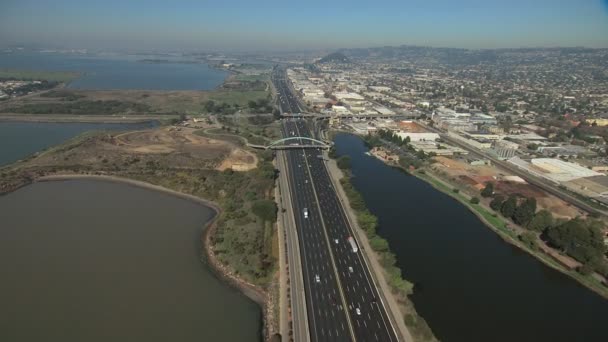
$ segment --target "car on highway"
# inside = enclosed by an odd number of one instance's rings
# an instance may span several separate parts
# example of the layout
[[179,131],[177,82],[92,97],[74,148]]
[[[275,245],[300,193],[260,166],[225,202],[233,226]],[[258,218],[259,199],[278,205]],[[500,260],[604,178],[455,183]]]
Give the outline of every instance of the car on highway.
[[355,311],[357,315],[361,315],[361,310],[358,308],[356,308]]
[[316,275],[315,276],[315,281],[316,283],[320,283],[320,278],[318,274]]
[[307,219],[308,217],[308,208],[304,208],[303,211],[304,218]]
[[352,266],[349,266],[348,269],[350,273],[353,273],[354,271]]
[[339,240],[338,239],[334,239],[335,243],[335,244],[339,244]]

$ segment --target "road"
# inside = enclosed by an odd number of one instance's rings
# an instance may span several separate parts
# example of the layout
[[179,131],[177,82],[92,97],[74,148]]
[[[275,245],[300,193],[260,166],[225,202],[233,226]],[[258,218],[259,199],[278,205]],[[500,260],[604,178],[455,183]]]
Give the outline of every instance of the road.
[[[354,252],[347,240],[350,237],[356,238],[338,198],[319,150],[303,149],[281,151],[280,155],[285,157],[292,203],[294,211],[300,250],[308,321],[311,341],[398,341],[397,335],[389,319],[388,315],[366,263],[360,251]],[[299,112],[301,108],[297,100],[292,94],[283,76],[279,74],[273,77],[281,110],[285,112]],[[285,137],[316,137],[311,131],[308,122],[302,119],[288,119],[283,121],[282,129]],[[299,144],[309,144],[307,140],[301,140]]]

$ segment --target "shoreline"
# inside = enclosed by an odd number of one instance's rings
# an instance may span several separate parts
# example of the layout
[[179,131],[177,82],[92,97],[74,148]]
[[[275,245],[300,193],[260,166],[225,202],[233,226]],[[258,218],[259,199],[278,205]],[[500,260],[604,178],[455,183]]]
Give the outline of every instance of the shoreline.
[[[459,197],[453,192],[442,188],[434,182],[440,183],[447,188],[455,186],[441,179],[425,168],[420,168],[425,173],[415,172],[411,172],[401,166],[390,163],[372,154],[373,157],[383,162],[386,166],[396,168],[428,184],[436,190],[447,195],[457,201],[473,214],[488,228],[500,237],[503,241],[527,254],[543,264],[569,277],[578,283],[605,299],[608,299],[608,288],[602,284],[590,279],[584,278],[573,269],[568,268],[559,260],[549,254],[532,250],[526,246],[517,238],[495,226],[490,222],[468,202]],[[498,218],[510,226],[515,224],[503,218],[497,214]],[[481,205],[479,206],[492,214],[494,211]]]
[[[484,225],[495,233],[505,242],[512,246],[517,248],[543,264],[569,277],[575,281],[603,298],[608,300],[608,290],[601,287],[605,285],[591,283],[591,280],[583,278],[574,270],[568,269],[557,260],[550,255],[542,252],[532,250],[527,247],[517,239],[496,227],[492,224],[479,212],[470,206],[470,203],[464,201],[459,198],[453,193],[443,190],[431,181],[422,177],[417,173],[411,173],[405,170],[409,174],[423,181],[428,184],[436,190],[441,192],[449,196],[458,202],[477,217]],[[449,184],[439,179],[435,176],[425,171],[425,176],[443,184],[448,187]]]
[[203,223],[202,232],[200,238],[202,252],[201,261],[208,265],[211,272],[222,281],[228,285],[236,289],[259,306],[262,314],[261,329],[260,333],[263,340],[269,340],[267,325],[268,320],[269,296],[264,290],[238,277],[230,270],[228,266],[222,264],[215,256],[211,242],[214,234],[217,229],[217,221],[223,210],[215,203],[206,199],[180,192],[160,186],[145,182],[123,177],[102,175],[70,174],[58,174],[39,177],[13,190],[14,191],[37,182],[46,182],[76,180],[86,180],[111,182],[133,186],[158,192],[173,196],[202,205],[211,209],[215,213],[209,220]]
[[110,124],[129,124],[155,122],[159,122],[167,117],[162,116],[122,117],[100,116],[91,115],[73,116],[65,116],[54,114],[20,114],[0,113],[0,122],[42,123],[87,123]]

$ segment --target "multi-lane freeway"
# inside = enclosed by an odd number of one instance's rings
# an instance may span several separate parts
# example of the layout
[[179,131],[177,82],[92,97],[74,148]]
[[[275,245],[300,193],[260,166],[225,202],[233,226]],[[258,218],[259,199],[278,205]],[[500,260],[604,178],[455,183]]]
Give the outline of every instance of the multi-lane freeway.
[[[356,237],[334,188],[320,150],[309,149],[279,151],[278,158],[284,158],[291,197],[298,239],[308,322],[310,341],[398,341],[397,335],[360,249],[352,246],[347,239]],[[296,113],[300,111],[301,107],[282,74],[278,72],[273,75],[273,81],[278,93],[279,104],[283,112]],[[310,127],[310,123],[303,119],[285,119],[282,128],[284,137],[312,137],[316,135]],[[300,140],[299,145],[310,144],[305,140]]]

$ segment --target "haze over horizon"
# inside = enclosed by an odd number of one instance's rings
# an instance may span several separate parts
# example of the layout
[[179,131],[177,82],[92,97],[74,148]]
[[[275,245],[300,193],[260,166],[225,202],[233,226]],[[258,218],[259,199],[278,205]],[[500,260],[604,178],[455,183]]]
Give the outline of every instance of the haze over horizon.
[[104,2],[64,0],[51,2],[30,0],[20,1],[8,0],[0,5],[0,45],[12,45],[16,44],[96,49],[161,50],[175,50],[288,51],[313,49],[318,50],[340,48],[400,45],[419,45],[439,47],[484,48],[548,47],[563,46],[608,47],[608,0],[545,0],[529,1],[517,0],[499,3],[477,0],[452,1],[446,0],[433,1],[411,0],[407,1],[387,0],[372,3],[340,0],[327,3],[316,0],[294,3],[274,0],[254,2],[243,0],[230,0],[222,2],[196,1],[179,1],[172,3],[157,1],[125,1],[109,0]]

